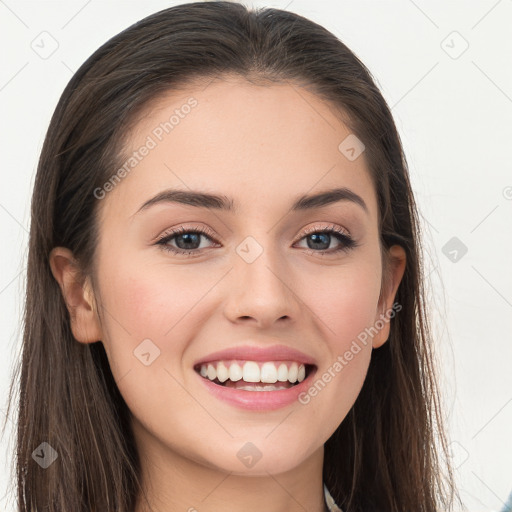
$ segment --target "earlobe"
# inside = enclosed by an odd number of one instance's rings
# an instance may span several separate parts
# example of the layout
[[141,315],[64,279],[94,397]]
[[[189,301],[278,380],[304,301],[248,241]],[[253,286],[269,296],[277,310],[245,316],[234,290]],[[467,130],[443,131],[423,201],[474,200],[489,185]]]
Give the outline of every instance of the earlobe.
[[94,295],[89,278],[84,279],[79,266],[69,249],[62,247],[56,247],[50,252],[49,262],[52,273],[59,285],[65,302],[70,315],[70,322],[73,335],[78,342],[85,343],[93,343],[101,340],[102,336]]
[[[378,330],[377,334],[373,338],[372,344],[373,348],[379,348],[388,340],[390,332],[390,319],[395,313],[395,309],[393,306],[397,290],[404,274],[406,266],[406,254],[404,248],[399,245],[394,245],[388,249],[388,265],[387,274],[385,277],[385,286],[379,302],[378,312],[375,321],[375,325]],[[396,311],[402,308],[397,305]]]

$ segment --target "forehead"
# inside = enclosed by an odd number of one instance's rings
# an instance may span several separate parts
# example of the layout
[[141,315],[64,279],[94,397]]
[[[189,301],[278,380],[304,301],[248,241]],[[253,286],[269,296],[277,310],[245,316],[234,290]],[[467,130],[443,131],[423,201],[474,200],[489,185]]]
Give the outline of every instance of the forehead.
[[224,78],[166,93],[153,100],[133,126],[126,140],[120,164],[126,170],[121,181],[108,196],[108,201],[134,210],[151,196],[167,188],[190,189],[217,192],[233,197],[237,211],[262,208],[263,203],[276,204],[288,201],[288,196],[295,197],[331,187],[345,186],[363,197],[372,216],[376,216],[376,199],[368,170],[364,152],[356,159],[348,159],[339,147],[352,134],[336,113],[334,107],[305,88],[291,82],[267,85],[256,85],[240,78]]

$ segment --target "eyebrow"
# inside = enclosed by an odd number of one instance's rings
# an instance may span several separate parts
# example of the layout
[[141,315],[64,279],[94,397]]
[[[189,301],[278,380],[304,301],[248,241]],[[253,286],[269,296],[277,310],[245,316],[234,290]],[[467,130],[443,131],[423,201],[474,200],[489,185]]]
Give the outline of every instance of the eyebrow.
[[[225,195],[208,193],[190,190],[184,190],[168,189],[159,193],[141,205],[137,213],[159,203],[165,203],[169,202],[183,204],[190,206],[219,210],[235,213],[237,209],[233,200]],[[323,207],[337,202],[344,201],[352,202],[358,205],[368,214],[368,208],[363,198],[351,190],[345,187],[331,189],[310,195],[302,195],[295,199],[290,211],[303,211]]]

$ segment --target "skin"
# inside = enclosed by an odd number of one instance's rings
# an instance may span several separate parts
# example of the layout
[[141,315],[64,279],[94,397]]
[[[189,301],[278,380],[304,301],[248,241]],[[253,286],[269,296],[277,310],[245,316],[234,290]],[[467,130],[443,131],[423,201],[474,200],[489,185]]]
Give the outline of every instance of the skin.
[[[149,503],[155,512],[182,510],[225,511],[227,502],[231,511],[324,511],[322,468],[325,443],[346,416],[362,387],[373,349],[385,343],[390,333],[388,322],[308,404],[297,403],[269,412],[243,410],[216,399],[206,390],[192,366],[197,359],[212,352],[248,342],[263,347],[279,342],[315,357],[320,376],[348,349],[359,333],[376,322],[392,305],[406,265],[404,249],[395,245],[389,252],[391,274],[379,303],[383,273],[379,241],[377,202],[364,154],[350,162],[337,147],[351,132],[334,114],[331,106],[305,89],[287,84],[263,86],[225,77],[208,85],[159,97],[132,131],[126,145],[128,153],[140,147],[152,131],[193,95],[199,103],[99,204],[100,238],[96,253],[94,280],[81,283],[79,269],[68,248],[53,249],[50,264],[70,310],[74,337],[81,343],[103,342],[120,390],[130,410]],[[234,213],[173,203],[158,203],[136,214],[143,203],[167,188],[218,193],[234,199],[240,211]],[[198,256],[188,257],[167,252],[154,240],[179,225],[188,228],[207,227],[213,234],[212,239],[202,236]],[[348,187],[364,199],[369,213],[353,202],[343,201],[309,211],[290,212],[294,198],[336,187]],[[309,254],[305,228],[325,229],[334,226],[349,232],[359,247],[324,255],[313,244]],[[142,364],[132,353],[143,340],[149,338],[162,352],[149,366]],[[249,235],[264,249],[261,255],[249,265],[235,249]],[[236,453],[249,441],[263,454],[253,468],[244,467]],[[328,251],[341,245],[332,235]],[[149,510],[141,500],[136,512]]]

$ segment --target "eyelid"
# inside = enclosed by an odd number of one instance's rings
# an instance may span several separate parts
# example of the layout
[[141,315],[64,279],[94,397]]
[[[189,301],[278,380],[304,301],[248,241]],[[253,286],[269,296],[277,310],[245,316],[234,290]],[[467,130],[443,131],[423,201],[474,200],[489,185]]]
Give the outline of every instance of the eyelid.
[[333,223],[329,223],[331,224],[327,226],[316,224],[307,228],[302,231],[300,231],[298,237],[300,234],[300,239],[309,234],[316,231],[327,230],[332,230],[347,236],[347,237],[352,238],[352,236],[349,230],[343,227],[341,227]]
[[178,235],[182,233],[193,231],[197,231],[208,236],[213,240],[217,242],[216,238],[216,234],[209,228],[204,226],[189,226],[185,224],[182,224],[175,228],[170,228],[166,230],[153,241],[157,244],[168,237]]

